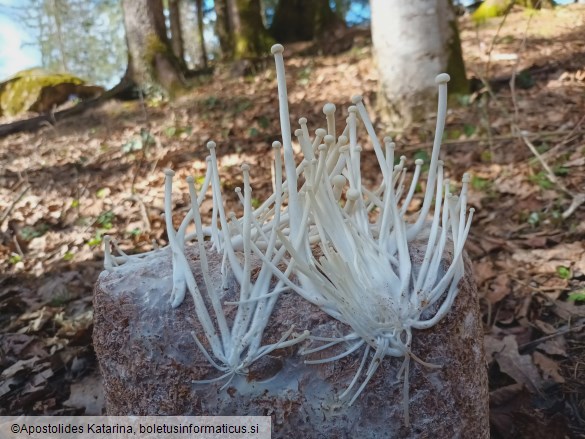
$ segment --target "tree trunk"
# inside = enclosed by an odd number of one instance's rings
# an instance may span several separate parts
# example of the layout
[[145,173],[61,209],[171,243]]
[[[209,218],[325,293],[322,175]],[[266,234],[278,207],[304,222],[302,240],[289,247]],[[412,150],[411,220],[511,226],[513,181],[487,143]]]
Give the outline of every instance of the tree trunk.
[[60,56],[61,60],[61,68],[64,73],[69,71],[67,60],[67,56],[64,44],[63,32],[62,31],[61,11],[62,5],[55,0],[50,3],[50,7],[53,15]]
[[446,72],[450,75],[449,93],[468,93],[468,87],[455,14],[450,0],[371,0],[372,36],[374,51],[380,75],[380,85],[383,104],[393,126],[399,129],[425,119],[428,114],[436,112],[435,100],[437,89],[435,78],[439,73]]
[[125,76],[141,87],[156,86],[160,87],[172,97],[180,90],[185,87],[185,83],[182,70],[176,57],[174,56],[167,37],[163,11],[162,0],[122,0],[122,5],[128,50],[128,68]]
[[202,0],[178,0],[178,4],[180,17],[180,24],[184,55],[185,65],[188,70],[195,70],[203,68],[207,68],[207,56],[204,44],[202,46],[203,28],[204,30]]
[[171,40],[171,45],[173,53],[180,62],[184,62],[185,57],[184,54],[184,41],[182,31],[180,4],[181,0],[169,0],[168,6],[169,10],[169,16]]
[[345,25],[332,10],[327,0],[283,0],[278,2],[275,9],[274,18],[270,30],[271,35],[279,42],[283,43],[301,41],[310,41],[316,38],[320,38],[340,27]]
[[216,16],[216,34],[218,38],[222,54],[222,58],[227,59],[231,59],[233,55],[233,49],[234,45],[233,40],[233,31],[230,24],[228,5],[228,0],[214,0],[214,5]]
[[261,56],[266,55],[274,41],[272,40],[264,26],[262,18],[260,0],[228,0],[234,2],[236,9],[234,17],[234,32],[235,38],[234,59],[255,58]]
[[204,17],[203,4],[203,0],[195,0],[197,11],[197,20],[198,40],[200,47],[201,58],[204,70],[207,68],[207,53],[205,45],[203,15]]
[[255,58],[266,54],[273,42],[268,32],[265,28],[262,20],[260,0],[215,0],[216,17],[216,30],[222,51],[223,58],[229,60],[237,60],[249,58]]

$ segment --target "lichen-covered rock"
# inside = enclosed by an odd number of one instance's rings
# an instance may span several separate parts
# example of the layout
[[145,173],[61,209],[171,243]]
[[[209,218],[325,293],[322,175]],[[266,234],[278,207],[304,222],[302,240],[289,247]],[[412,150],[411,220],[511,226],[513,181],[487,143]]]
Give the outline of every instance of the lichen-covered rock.
[[[347,348],[338,346],[305,356],[298,354],[309,342],[275,351],[252,364],[246,376],[237,375],[226,386],[226,380],[203,385],[195,381],[211,379],[221,375],[204,357],[194,341],[192,332],[201,335],[202,329],[195,316],[194,303],[189,296],[179,308],[172,309],[169,303],[172,281],[171,252],[167,247],[101,275],[95,287],[94,345],[103,377],[108,415],[271,415],[273,424],[273,438],[488,438],[488,389],[476,288],[471,275],[467,274],[460,282],[460,290],[451,310],[440,323],[428,330],[413,332],[412,353],[425,362],[443,365],[438,369],[431,369],[414,360],[410,361],[408,406],[410,414],[410,427],[404,426],[403,395],[403,379],[396,378],[404,359],[386,357],[363,392],[350,408],[337,399],[352,381],[363,357],[363,349],[338,361],[314,365],[305,365],[303,360],[332,357]],[[336,337],[349,333],[350,329],[291,291],[281,295],[264,334],[263,343],[275,343],[293,324],[299,333],[308,328],[313,336]],[[221,283],[221,256],[209,250],[208,255],[214,283]],[[196,250],[187,246],[187,253],[198,284],[203,285]],[[224,283],[224,301],[237,300],[239,287],[235,280]],[[413,263],[422,258],[423,251],[413,243]]]
[[82,99],[96,97],[105,91],[101,86],[86,85],[85,81],[75,76],[65,73],[55,73],[47,72],[41,69],[30,69],[19,72],[0,84],[0,116],[15,116],[30,110],[41,114],[68,101],[69,96],[74,95]]

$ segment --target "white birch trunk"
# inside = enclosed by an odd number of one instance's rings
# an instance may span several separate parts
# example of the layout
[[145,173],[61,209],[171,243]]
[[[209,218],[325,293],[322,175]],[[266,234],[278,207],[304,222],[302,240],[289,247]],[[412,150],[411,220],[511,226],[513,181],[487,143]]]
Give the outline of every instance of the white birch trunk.
[[[447,72],[452,54],[453,41],[459,44],[457,33],[456,18],[450,0],[371,0],[371,20],[374,51],[380,74],[381,92],[387,102],[390,120],[395,128],[402,128],[422,119],[430,112],[436,112],[436,90],[435,77],[440,73]],[[455,46],[459,52],[459,58],[462,66],[459,47]]]

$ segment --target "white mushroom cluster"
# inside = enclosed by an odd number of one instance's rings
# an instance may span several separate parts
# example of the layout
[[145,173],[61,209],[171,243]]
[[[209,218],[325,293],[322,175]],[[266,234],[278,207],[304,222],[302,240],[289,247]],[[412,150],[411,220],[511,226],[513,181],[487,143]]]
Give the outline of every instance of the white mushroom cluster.
[[[438,109],[435,136],[423,201],[414,218],[406,219],[407,210],[418,187],[424,161],[416,159],[412,177],[408,177],[405,157],[395,158],[395,145],[388,136],[380,142],[360,96],[353,97],[342,134],[337,135],[334,104],[324,105],[327,129],[319,128],[311,135],[305,118],[301,118],[294,134],[301,150],[300,162],[295,161],[289,116],[282,45],[272,47],[276,65],[282,142],[274,142],[274,193],[259,207],[253,208],[249,165],[242,165],[243,189],[236,190],[243,207],[243,216],[225,212],[214,142],[208,142],[207,173],[198,194],[192,177],[187,178],[192,206],[177,231],[172,224],[172,170],[165,171],[165,215],[173,268],[173,287],[169,302],[174,308],[181,304],[187,291],[191,294],[204,334],[193,334],[205,358],[219,371],[218,377],[202,383],[226,379],[228,383],[237,374],[245,374],[252,363],[272,351],[309,339],[316,343],[300,352],[307,355],[341,345],[348,347],[340,354],[317,360],[306,359],[307,365],[334,361],[361,350],[363,357],[355,376],[339,399],[351,404],[359,397],[385,356],[403,358],[405,420],[408,424],[408,371],[411,358],[433,368],[410,352],[413,330],[435,326],[449,311],[458,292],[458,284],[464,274],[463,251],[474,209],[467,209],[468,174],[463,175],[461,195],[452,194],[439,157],[447,110],[447,74],[437,75]],[[313,337],[306,328],[290,328],[277,343],[262,346],[262,337],[279,295],[286,290],[292,290],[350,328],[350,332],[336,338]],[[212,241],[211,250],[223,255],[222,273],[232,272],[240,286],[238,302],[222,303],[220,293],[211,281],[205,241]],[[359,126],[365,127],[383,179],[378,187],[365,187],[362,182],[360,157],[364,149],[358,142]],[[111,270],[139,259],[145,255],[128,256],[114,243],[118,255],[111,254],[109,237],[105,242],[105,268]],[[185,242],[196,241],[204,284],[198,286],[185,254]],[[213,200],[211,225],[203,226],[199,208],[210,186]],[[412,263],[411,243],[425,241],[423,262]],[[226,318],[227,307],[238,307],[234,319],[229,324]],[[260,271],[252,276],[252,260],[261,260]],[[195,233],[186,236],[187,227],[194,223]],[[199,340],[205,336],[209,350]]]

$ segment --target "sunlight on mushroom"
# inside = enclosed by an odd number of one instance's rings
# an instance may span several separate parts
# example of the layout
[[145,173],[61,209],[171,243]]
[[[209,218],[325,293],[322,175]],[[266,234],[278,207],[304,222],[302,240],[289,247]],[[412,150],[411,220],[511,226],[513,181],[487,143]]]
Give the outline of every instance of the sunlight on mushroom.
[[[247,164],[242,164],[243,188],[235,190],[244,210],[240,217],[225,211],[215,142],[208,142],[207,173],[198,194],[195,188],[194,177],[187,177],[191,208],[176,231],[172,222],[172,170],[165,170],[165,217],[173,268],[173,286],[169,300],[172,307],[180,306],[188,290],[194,301],[197,316],[204,334],[192,334],[205,359],[219,372],[218,377],[197,382],[203,384],[226,379],[225,387],[236,374],[246,374],[252,362],[275,350],[308,340],[300,352],[307,356],[306,365],[335,361],[361,350],[363,359],[348,387],[338,397],[350,405],[360,396],[386,356],[404,358],[399,374],[403,379],[404,422],[408,424],[408,381],[410,358],[428,367],[441,367],[423,361],[411,352],[413,330],[433,327],[448,313],[458,292],[458,285],[464,274],[463,250],[475,209],[467,209],[468,174],[464,174],[460,196],[452,194],[439,156],[447,109],[447,74],[437,75],[438,108],[434,142],[422,204],[413,220],[405,217],[421,179],[423,160],[415,160],[412,177],[408,177],[406,156],[395,158],[395,145],[388,136],[380,143],[361,97],[353,97],[344,128],[338,137],[335,122],[336,107],[331,102],[324,105],[326,128],[317,128],[312,139],[306,118],[299,119],[299,128],[294,131],[301,153],[299,165],[295,160],[291,134],[282,46],[277,44],[272,49],[276,65],[282,142],[274,142],[273,194],[258,207],[253,209],[250,174],[254,170]],[[312,336],[303,328],[289,328],[276,343],[262,346],[262,337],[280,293],[292,290],[334,318],[348,325],[352,331],[334,339]],[[220,292],[210,279],[207,251],[219,252],[223,256],[222,276],[232,273],[239,285],[239,300],[222,303]],[[362,182],[361,157],[369,148],[358,143],[358,128],[364,126],[374,152],[382,179],[378,187],[366,188]],[[115,270],[149,255],[127,256],[110,238],[106,236],[104,263],[106,270]],[[197,284],[185,253],[187,242],[196,242],[204,283]],[[213,204],[210,226],[203,226],[199,209],[209,187]],[[422,262],[413,265],[411,246],[414,241],[426,243]],[[326,358],[312,359],[311,355],[342,344],[346,350]],[[262,261],[260,270],[253,275],[251,268],[253,259]],[[227,319],[226,309],[236,307],[235,318]],[[186,236],[187,226],[195,226],[195,233]],[[211,250],[205,247],[205,241],[211,241]],[[110,242],[117,253],[116,257],[111,253]],[[201,337],[206,339],[209,350],[204,347]]]

